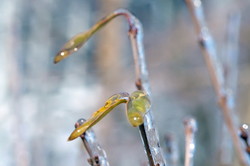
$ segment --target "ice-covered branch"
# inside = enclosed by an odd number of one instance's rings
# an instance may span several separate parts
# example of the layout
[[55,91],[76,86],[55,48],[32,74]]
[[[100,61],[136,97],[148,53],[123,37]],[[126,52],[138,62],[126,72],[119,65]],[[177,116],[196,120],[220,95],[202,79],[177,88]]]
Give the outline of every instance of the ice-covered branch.
[[[89,155],[90,159],[89,157],[88,161],[91,166],[109,166],[109,162],[108,162],[106,154],[104,150],[98,143],[96,139],[96,138],[95,134],[93,130],[90,129],[84,133],[80,136],[82,140],[86,150]],[[86,121],[84,119],[80,119],[76,122],[75,126],[76,128],[78,127]]]
[[[135,66],[136,74],[136,85],[138,89],[138,90],[142,90],[146,91],[149,96],[151,95],[150,89],[150,85],[148,79],[148,73],[145,58],[143,40],[143,30],[141,24],[137,18],[136,18],[132,15],[130,15],[131,20],[132,20],[134,26],[130,27],[129,34],[133,52]],[[154,124],[153,120],[150,109],[146,115],[145,114],[144,120],[144,124],[140,125],[139,127],[142,140],[143,140],[147,155],[149,159],[150,165],[165,165],[165,163],[161,148],[160,147],[158,134]]]

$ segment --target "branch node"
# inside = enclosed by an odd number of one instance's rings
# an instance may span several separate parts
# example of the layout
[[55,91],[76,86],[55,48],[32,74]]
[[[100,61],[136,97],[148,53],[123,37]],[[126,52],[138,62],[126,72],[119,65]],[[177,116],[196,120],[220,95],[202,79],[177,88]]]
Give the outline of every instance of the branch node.
[[143,80],[139,79],[135,82],[135,84],[138,90],[142,90],[142,81]]
[[228,98],[226,94],[222,94],[219,98],[218,101],[219,106],[220,105],[224,105],[227,104],[227,100]]
[[205,41],[205,39],[201,37],[199,37],[198,40],[199,45],[204,49],[206,48]]
[[137,35],[138,31],[137,27],[133,24],[131,26],[130,24],[129,33],[129,34],[133,36],[135,38]]

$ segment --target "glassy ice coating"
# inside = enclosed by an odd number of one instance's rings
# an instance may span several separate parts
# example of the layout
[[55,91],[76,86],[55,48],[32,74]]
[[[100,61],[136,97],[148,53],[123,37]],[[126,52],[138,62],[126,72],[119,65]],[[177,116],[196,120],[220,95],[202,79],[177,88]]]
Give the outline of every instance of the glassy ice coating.
[[122,93],[116,94],[112,96],[106,101],[105,105],[95,112],[93,114],[85,123],[75,129],[71,134],[68,140],[72,140],[78,137],[82,134],[87,130],[98,122],[105,116],[114,108],[118,105],[122,103],[126,103],[128,100],[128,98],[129,94],[124,92],[125,93]]
[[[106,152],[102,148],[97,141],[95,134],[93,130],[89,129],[89,130],[84,133],[86,134],[81,135],[82,140],[86,149],[88,153],[90,158],[88,160],[89,164],[95,166],[109,166],[109,163],[107,159]],[[76,128],[85,123],[87,121],[84,119],[79,119],[75,125]]]
[[66,58],[73,53],[77,51],[78,51],[79,47],[80,49],[84,43],[91,37],[92,33],[91,32],[93,31],[87,31],[89,32],[80,33],[76,35],[66,43],[63,47],[57,54],[54,60],[54,63],[57,63]]
[[[109,22],[116,17],[120,15],[125,15],[123,16],[128,17],[128,15],[131,17],[133,17],[129,12],[123,9],[119,9],[121,10],[117,10],[109,15],[100,20],[88,30],[85,32],[80,33],[76,35],[67,42],[63,47],[57,54],[54,59],[54,63],[57,63],[71,55],[73,53],[79,50],[86,42],[90,37],[94,35],[97,31],[103,27]],[[132,26],[131,24],[130,26]],[[130,24],[130,21],[129,22]]]
[[94,160],[92,159],[95,158],[95,156],[98,156],[98,161],[100,166],[109,166],[108,160],[107,159],[106,152],[104,151],[96,140],[96,137],[94,132],[92,131],[94,130],[88,130],[85,135],[85,139],[88,144],[88,145],[91,150],[91,152],[93,156],[92,156],[93,158],[90,158],[90,160]]
[[134,127],[136,127],[140,125],[144,122],[144,116],[149,109],[150,109],[151,105],[149,98],[149,97],[146,92],[142,91],[135,91],[130,95],[130,99],[128,103],[127,104],[127,116],[130,124]]

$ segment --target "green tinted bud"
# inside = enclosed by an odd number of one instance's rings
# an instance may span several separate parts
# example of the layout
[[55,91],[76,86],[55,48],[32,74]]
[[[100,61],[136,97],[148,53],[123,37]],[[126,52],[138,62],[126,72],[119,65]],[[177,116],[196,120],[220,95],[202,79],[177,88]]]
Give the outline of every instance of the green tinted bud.
[[134,110],[133,108],[129,110],[128,119],[130,123],[133,127],[136,127],[142,124],[144,119],[144,115],[139,111],[135,109]]
[[142,124],[144,119],[144,116],[149,109],[150,109],[151,105],[149,98],[149,96],[143,91],[136,91],[131,94],[129,102],[127,104],[127,116],[129,121],[132,126],[136,127]]

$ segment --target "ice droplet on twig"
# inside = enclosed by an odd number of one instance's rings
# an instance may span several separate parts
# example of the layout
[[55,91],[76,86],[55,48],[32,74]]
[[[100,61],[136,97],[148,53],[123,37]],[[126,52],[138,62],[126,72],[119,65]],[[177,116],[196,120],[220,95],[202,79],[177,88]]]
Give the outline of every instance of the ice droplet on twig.
[[[107,159],[106,153],[99,144],[96,139],[96,137],[94,131],[91,129],[90,129],[84,133],[80,136],[88,153],[90,158],[89,157],[88,161],[91,166],[109,166],[109,163]],[[77,127],[84,123],[87,120],[81,119],[79,119],[75,125],[75,127]]]

